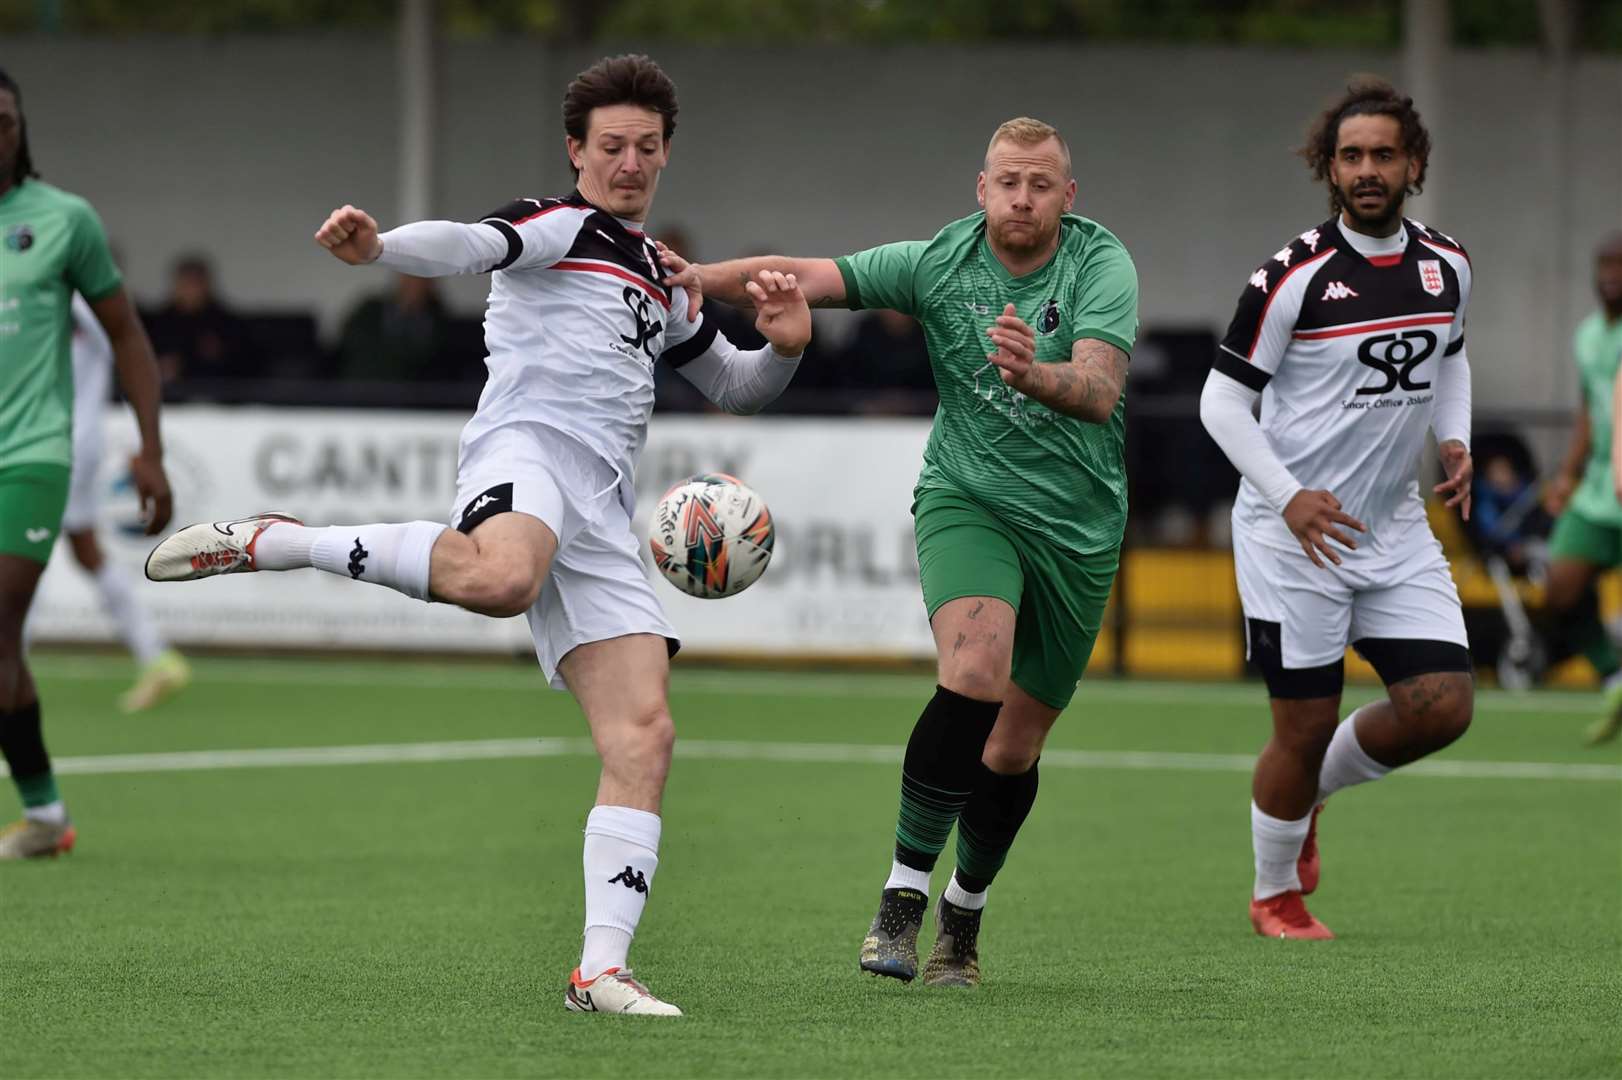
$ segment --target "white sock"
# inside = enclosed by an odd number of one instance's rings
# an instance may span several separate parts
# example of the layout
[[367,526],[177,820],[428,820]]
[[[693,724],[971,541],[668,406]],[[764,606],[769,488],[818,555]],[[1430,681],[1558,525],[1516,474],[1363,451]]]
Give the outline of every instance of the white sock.
[[595,806],[586,823],[583,859],[586,907],[584,940],[579,976],[587,982],[610,968],[626,967],[629,946],[645,906],[658,863],[657,851],[661,833],[661,819],[656,813],[619,806]]
[[65,825],[68,819],[64,800],[59,799],[49,803],[32,807],[25,807],[24,816],[27,820],[52,825]]
[[120,636],[139,665],[145,666],[153,662],[168,646],[135,597],[131,578],[123,568],[110,561],[104,561],[94,577],[103,607],[113,619]]
[[914,889],[928,896],[930,892],[930,882],[931,872],[906,866],[898,861],[892,861],[892,868],[884,886],[885,890],[904,888]]
[[1337,726],[1321,766],[1317,801],[1321,803],[1337,790],[1354,785],[1380,779],[1393,770],[1368,756],[1357,740],[1355,722],[1359,714],[1371,706],[1365,706],[1355,711]]
[[418,599],[428,599],[430,556],[435,542],[446,527],[440,523],[417,521],[413,522],[320,527],[309,527],[284,523],[267,526],[255,543],[255,565],[262,570],[285,570],[311,567],[338,575],[379,584]]
[[1299,891],[1301,887],[1297,865],[1310,823],[1311,813],[1294,822],[1268,816],[1252,801],[1251,816],[1255,870],[1254,899],[1261,900],[1291,890]]
[[968,892],[961,886],[955,872],[943,894],[943,900],[963,909],[972,910],[980,910],[985,907],[988,890],[975,893]]

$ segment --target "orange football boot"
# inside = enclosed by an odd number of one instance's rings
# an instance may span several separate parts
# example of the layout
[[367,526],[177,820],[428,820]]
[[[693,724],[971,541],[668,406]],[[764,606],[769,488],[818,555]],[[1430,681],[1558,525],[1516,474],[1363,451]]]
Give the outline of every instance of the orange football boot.
[[1250,918],[1257,934],[1269,938],[1304,940],[1330,940],[1334,938],[1333,933],[1306,910],[1300,891],[1290,890],[1262,900],[1252,900],[1250,907]]

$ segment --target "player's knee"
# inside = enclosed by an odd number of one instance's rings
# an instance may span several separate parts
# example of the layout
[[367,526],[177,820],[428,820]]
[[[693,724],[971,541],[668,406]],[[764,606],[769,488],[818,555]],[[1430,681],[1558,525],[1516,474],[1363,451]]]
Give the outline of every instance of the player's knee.
[[1392,701],[1405,728],[1411,732],[1415,741],[1422,744],[1429,753],[1442,748],[1458,739],[1469,729],[1473,716],[1473,681],[1468,673],[1449,672],[1418,676],[1392,688]]
[[990,771],[1003,775],[1019,775],[1029,771],[1041,754],[1041,742],[1016,739],[993,739],[988,741],[982,756],[983,763]]
[[1296,713],[1287,717],[1284,722],[1275,722],[1273,742],[1287,752],[1299,758],[1321,760],[1333,738],[1338,719],[1333,710],[1320,714],[1313,712]]
[[629,728],[632,739],[636,745],[639,756],[668,761],[672,753],[675,740],[675,728],[672,715],[666,703],[662,700],[649,702],[632,710]]
[[523,614],[536,603],[543,583],[531,569],[514,565],[497,565],[490,570],[486,577],[480,600],[481,609],[498,617],[510,617]]
[[944,688],[961,695],[979,701],[1002,701],[1009,679],[1009,670],[1006,663],[998,663],[999,658],[987,653],[978,653],[973,655],[954,657],[953,662],[942,665],[940,682]]

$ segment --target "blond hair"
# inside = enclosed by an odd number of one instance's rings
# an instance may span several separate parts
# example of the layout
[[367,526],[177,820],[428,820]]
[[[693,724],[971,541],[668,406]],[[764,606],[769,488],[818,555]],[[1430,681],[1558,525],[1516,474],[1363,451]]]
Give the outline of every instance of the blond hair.
[[989,163],[990,153],[1000,141],[1009,140],[1023,146],[1034,146],[1051,139],[1058,141],[1067,175],[1071,172],[1071,158],[1067,144],[1056,128],[1042,121],[1028,117],[1018,117],[1004,122],[996,129],[987,147],[986,158]]

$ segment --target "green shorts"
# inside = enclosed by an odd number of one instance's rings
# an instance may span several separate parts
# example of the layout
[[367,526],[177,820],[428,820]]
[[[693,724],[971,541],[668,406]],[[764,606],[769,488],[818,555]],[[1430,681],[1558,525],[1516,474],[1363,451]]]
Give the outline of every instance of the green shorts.
[[1559,517],[1551,534],[1549,552],[1552,558],[1578,561],[1602,568],[1611,568],[1622,564],[1622,527],[1597,522],[1574,511],[1569,510]]
[[1052,708],[1062,709],[1069,703],[1091,655],[1119,564],[1119,549],[1093,555],[1080,555],[1061,548],[1043,536],[1005,522],[971,498],[953,490],[933,488],[917,493],[913,508],[920,575],[927,612],[931,618],[947,601],[972,596],[988,596],[1006,601],[1017,613],[1012,659],[1012,680],[1024,691]]
[[0,468],[0,554],[21,557],[43,564],[47,563],[59,531],[69,492],[70,468],[65,466],[50,464],[25,464]]

